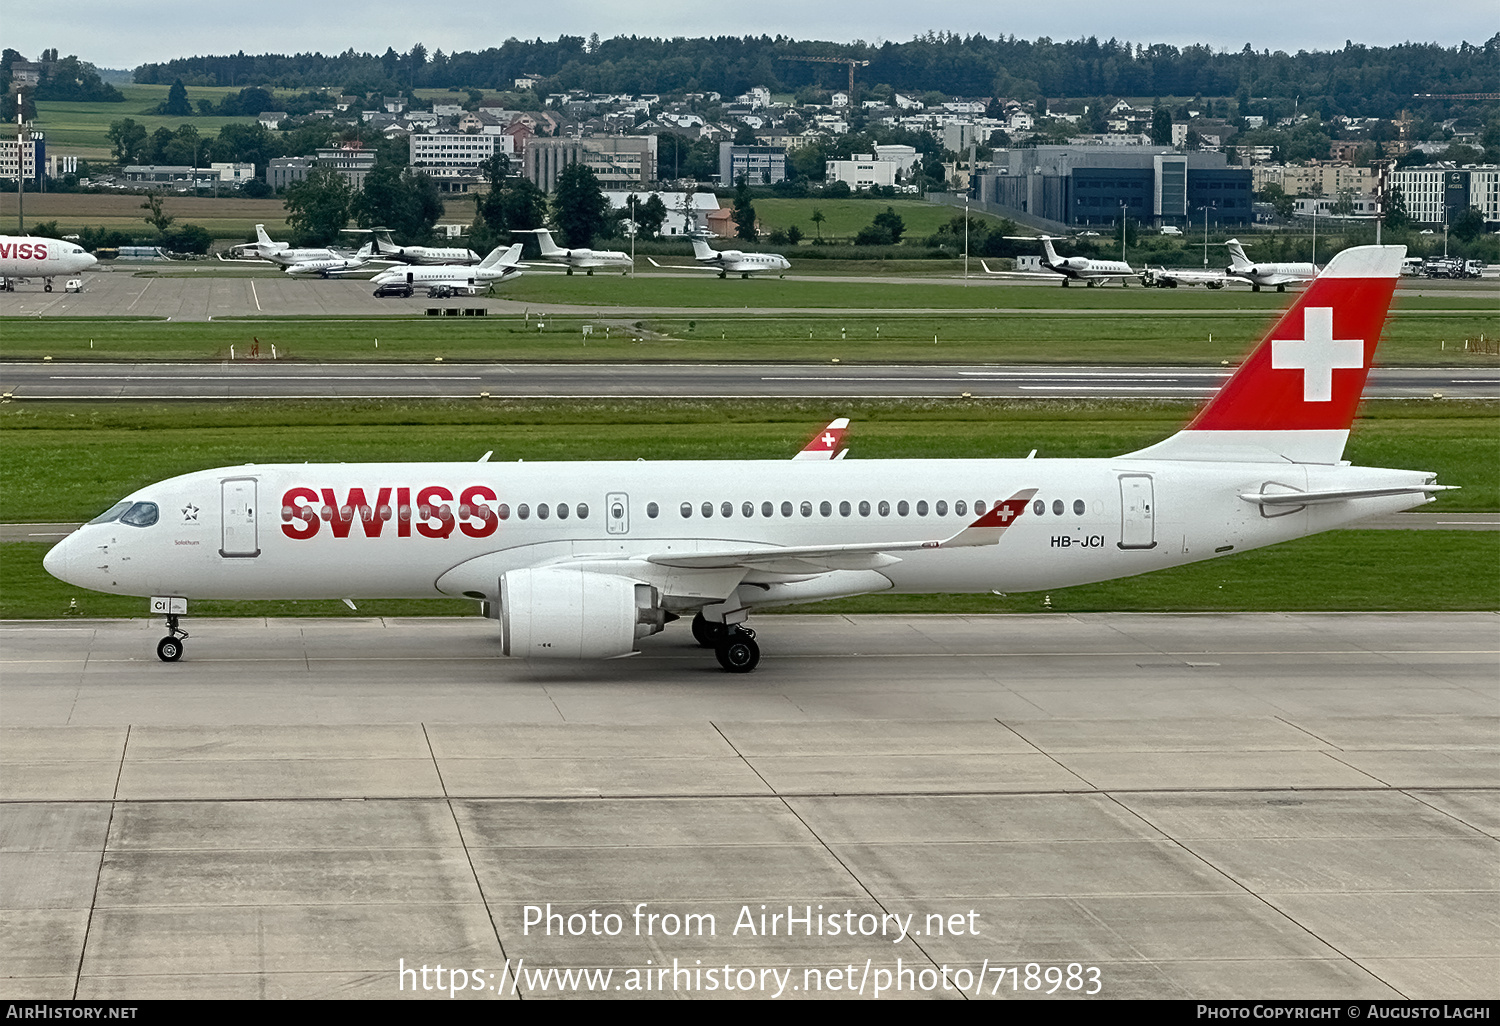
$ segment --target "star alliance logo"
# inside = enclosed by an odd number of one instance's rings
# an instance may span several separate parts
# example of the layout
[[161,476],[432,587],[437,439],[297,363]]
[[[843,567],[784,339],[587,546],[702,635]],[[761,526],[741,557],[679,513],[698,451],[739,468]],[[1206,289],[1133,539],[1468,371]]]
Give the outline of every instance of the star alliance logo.
[[190,503],[182,509],[184,518],[184,522],[197,522],[198,516],[199,508]]

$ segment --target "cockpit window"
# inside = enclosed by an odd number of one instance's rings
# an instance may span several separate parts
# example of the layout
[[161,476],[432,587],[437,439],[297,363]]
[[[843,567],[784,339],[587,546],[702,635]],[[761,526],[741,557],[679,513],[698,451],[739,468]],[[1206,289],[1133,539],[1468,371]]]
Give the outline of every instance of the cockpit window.
[[123,512],[130,508],[134,504],[128,501],[124,501],[115,505],[88,522],[88,524],[102,524],[112,522],[120,517]]
[[157,523],[159,516],[158,506],[154,503],[146,502],[139,502],[132,505],[120,518],[121,523],[139,527],[148,527]]

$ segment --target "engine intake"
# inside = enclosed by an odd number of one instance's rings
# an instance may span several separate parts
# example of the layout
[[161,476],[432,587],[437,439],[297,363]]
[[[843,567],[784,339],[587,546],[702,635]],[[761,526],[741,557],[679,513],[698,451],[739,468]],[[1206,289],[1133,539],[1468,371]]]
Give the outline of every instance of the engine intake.
[[597,659],[627,656],[636,653],[636,641],[662,630],[669,616],[660,606],[659,594],[654,587],[622,577],[561,567],[511,570],[500,577],[502,648],[505,655],[523,658]]

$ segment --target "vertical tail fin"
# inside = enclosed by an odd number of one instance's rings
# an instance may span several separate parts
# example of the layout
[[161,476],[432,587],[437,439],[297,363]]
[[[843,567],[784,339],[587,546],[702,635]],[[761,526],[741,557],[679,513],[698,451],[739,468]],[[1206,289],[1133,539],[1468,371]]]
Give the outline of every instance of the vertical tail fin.
[[1060,262],[1060,258],[1053,247],[1052,242],[1050,237],[1044,236],[1041,239],[1044,249],[1045,256],[1048,263],[1052,264],[1056,264]]
[[1131,454],[1128,458],[1334,464],[1340,460],[1378,344],[1405,253],[1404,246],[1365,246],[1340,251],[1187,427],[1163,442]]
[[256,224],[255,228],[258,242],[263,245],[268,246],[275,245],[266,232],[264,224]]
[[548,229],[543,228],[534,230],[537,237],[541,255],[547,257],[562,255],[567,252],[556,245]]
[[800,451],[792,458],[796,460],[817,460],[828,461],[838,458],[839,446],[850,423],[848,418],[841,417],[832,421],[823,429]]
[[507,248],[496,247],[479,263],[478,269],[483,270],[498,267],[513,267],[519,263],[523,247],[522,243],[516,243]]
[[695,237],[691,239],[695,257],[698,261],[710,261],[714,259],[716,255],[703,239]]
[[1236,239],[1231,239],[1226,243],[1231,259],[1231,267],[1236,270],[1247,269],[1253,266],[1252,262],[1248,260],[1241,243]]

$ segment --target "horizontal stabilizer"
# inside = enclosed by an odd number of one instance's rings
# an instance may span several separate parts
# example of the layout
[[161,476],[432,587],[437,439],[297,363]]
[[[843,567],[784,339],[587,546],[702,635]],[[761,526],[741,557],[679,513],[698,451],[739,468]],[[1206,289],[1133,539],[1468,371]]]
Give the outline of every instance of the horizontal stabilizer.
[[1245,501],[1268,506],[1297,506],[1334,503],[1358,499],[1417,493],[1430,494],[1437,491],[1458,489],[1462,487],[1432,484],[1414,484],[1401,486],[1304,492],[1293,491],[1268,493],[1240,493],[1239,497]]

